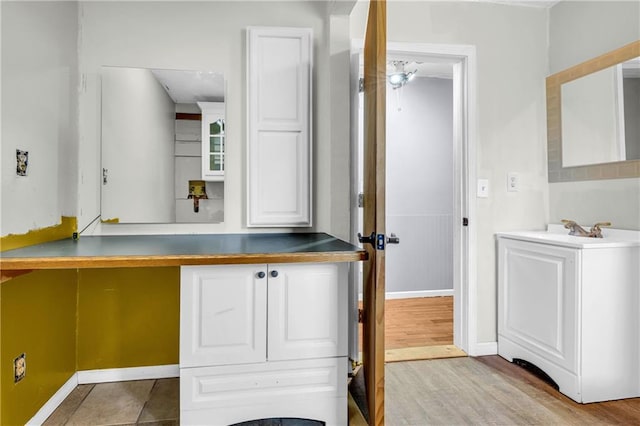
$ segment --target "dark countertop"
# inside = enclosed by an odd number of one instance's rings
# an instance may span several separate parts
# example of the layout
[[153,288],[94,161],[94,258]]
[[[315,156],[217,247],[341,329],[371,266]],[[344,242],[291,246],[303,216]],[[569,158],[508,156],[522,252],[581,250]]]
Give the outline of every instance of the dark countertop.
[[48,269],[156,266],[267,263],[321,262],[346,262],[366,260],[367,256],[365,250],[324,233],[253,234],[176,235],[95,236],[83,236],[78,240],[66,239],[7,251],[0,253],[0,269],[5,270]]

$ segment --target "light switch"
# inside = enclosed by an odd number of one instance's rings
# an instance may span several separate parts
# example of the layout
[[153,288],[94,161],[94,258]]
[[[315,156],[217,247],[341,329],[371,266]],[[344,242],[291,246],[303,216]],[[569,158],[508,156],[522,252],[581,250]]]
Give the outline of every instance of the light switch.
[[518,174],[514,172],[509,172],[507,178],[507,191],[511,192],[515,192],[519,191],[519,178]]
[[478,179],[477,184],[477,197],[480,198],[488,198],[489,194],[489,183],[488,179]]

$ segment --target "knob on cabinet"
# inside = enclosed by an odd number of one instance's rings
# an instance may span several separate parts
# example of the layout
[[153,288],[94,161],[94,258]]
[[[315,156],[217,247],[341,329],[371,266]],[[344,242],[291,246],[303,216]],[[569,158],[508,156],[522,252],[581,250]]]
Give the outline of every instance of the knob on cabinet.
[[257,278],[262,279],[266,276],[265,272],[261,271],[256,274]]
[[271,277],[276,278],[278,275],[278,271],[274,270],[273,269],[270,273]]

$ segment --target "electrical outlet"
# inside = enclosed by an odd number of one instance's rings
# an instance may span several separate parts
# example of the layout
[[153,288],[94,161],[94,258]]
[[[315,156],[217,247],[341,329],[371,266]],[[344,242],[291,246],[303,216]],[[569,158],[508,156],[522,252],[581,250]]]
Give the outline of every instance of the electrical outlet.
[[13,363],[14,367],[14,383],[21,381],[25,377],[26,373],[26,357],[25,353],[23,353],[16,358],[15,358]]
[[27,176],[28,158],[29,154],[28,151],[24,151],[22,150],[16,149],[16,159],[17,163],[16,168],[16,174],[19,176]]

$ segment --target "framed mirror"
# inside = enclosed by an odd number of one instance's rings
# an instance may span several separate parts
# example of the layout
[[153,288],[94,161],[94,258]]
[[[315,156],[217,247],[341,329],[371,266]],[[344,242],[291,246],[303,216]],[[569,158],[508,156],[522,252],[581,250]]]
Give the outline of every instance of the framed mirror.
[[[223,74],[212,71],[193,71],[149,69],[103,66],[101,72],[102,166],[101,217],[104,223],[222,223],[224,219],[224,177],[221,160],[225,141],[225,83]],[[206,167],[214,161],[210,149],[215,149],[216,172],[212,174]]]
[[548,169],[549,182],[557,182],[640,177],[640,128],[638,116],[640,116],[640,40],[550,76],[546,79],[547,105]]

